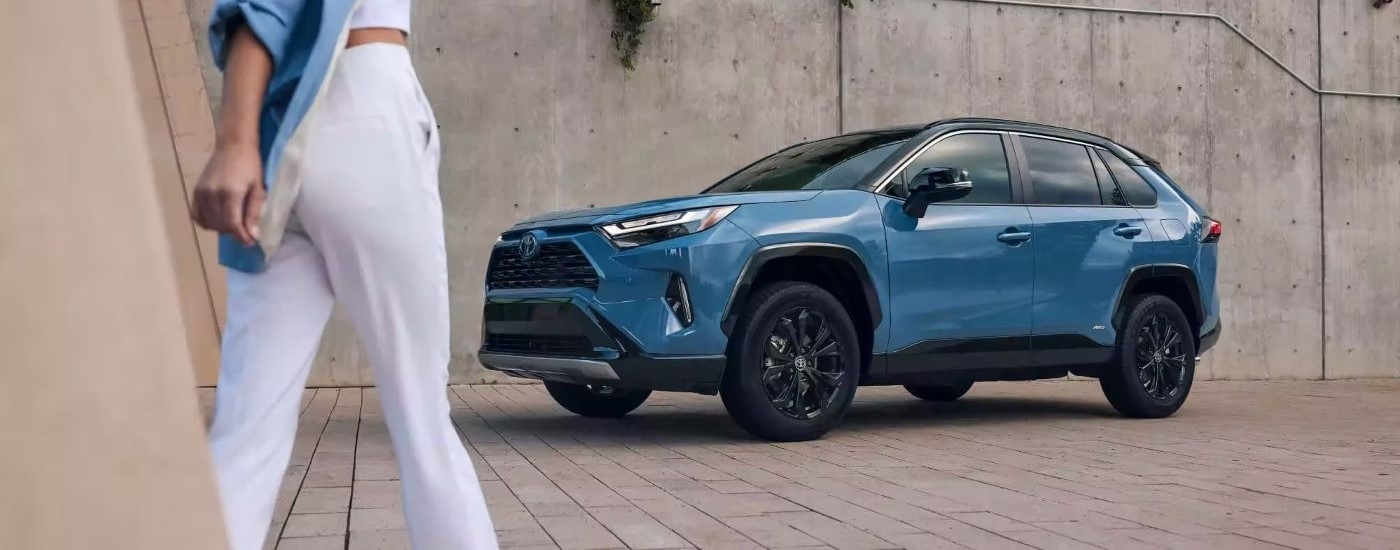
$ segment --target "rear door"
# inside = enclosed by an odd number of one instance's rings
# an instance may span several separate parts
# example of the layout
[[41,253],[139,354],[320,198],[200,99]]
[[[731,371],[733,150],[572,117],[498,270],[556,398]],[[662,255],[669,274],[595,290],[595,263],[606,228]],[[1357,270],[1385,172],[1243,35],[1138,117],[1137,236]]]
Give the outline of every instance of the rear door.
[[[1022,366],[1029,360],[1034,249],[1030,215],[1020,200],[1009,136],[995,132],[968,132],[945,136],[914,158],[878,199],[886,227],[890,268],[890,337],[886,373],[897,376],[941,370]],[[907,178],[930,166],[955,167],[967,171],[974,186],[973,193],[958,200],[930,205],[924,218],[914,218],[903,212],[903,185]]]
[[1136,247],[1151,240],[1141,216],[1126,201],[1091,145],[1050,137],[1018,133],[1014,141],[1026,186],[1026,200],[1036,236],[1034,297],[1032,308],[1032,363],[1039,365],[1094,363],[1109,359],[1115,336],[1110,323],[1119,290],[1135,263]]

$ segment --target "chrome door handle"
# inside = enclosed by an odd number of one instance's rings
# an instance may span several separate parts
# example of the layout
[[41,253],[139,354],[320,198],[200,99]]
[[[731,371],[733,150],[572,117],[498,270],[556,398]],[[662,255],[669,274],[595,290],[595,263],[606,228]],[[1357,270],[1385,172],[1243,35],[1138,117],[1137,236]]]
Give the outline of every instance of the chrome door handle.
[[1019,244],[1030,240],[1031,236],[1030,232],[1015,231],[1014,229],[1009,229],[1008,231],[1001,233],[996,238],[1001,242],[1009,244]]
[[1113,232],[1116,235],[1131,239],[1132,238],[1142,233],[1142,227],[1123,224],[1114,229]]

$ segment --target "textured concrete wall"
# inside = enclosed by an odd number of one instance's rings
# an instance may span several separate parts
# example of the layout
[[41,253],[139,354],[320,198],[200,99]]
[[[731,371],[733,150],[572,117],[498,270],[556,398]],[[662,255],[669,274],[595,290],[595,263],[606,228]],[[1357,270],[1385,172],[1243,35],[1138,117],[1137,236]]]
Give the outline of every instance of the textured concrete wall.
[[[608,35],[612,12],[606,2],[585,0],[468,3],[422,0],[415,3],[413,47],[420,77],[441,119],[444,149],[443,188],[453,272],[454,381],[481,380],[474,362],[484,261],[495,233],[521,217],[544,211],[692,192],[733,168],[789,142],[876,126],[966,115],[1003,116],[1083,128],[1119,138],[1154,155],[1227,224],[1220,281],[1227,336],[1201,368],[1203,378],[1319,378],[1328,360],[1328,376],[1400,376],[1400,368],[1382,358],[1396,356],[1397,296],[1388,283],[1400,266],[1391,211],[1400,195],[1383,183],[1397,180],[1394,158],[1400,102],[1316,96],[1217,20],[998,5],[960,0],[861,0],[854,9],[838,9],[836,0],[710,2],[698,0],[666,0],[646,35],[635,74],[619,68]],[[1328,87],[1398,92],[1396,23],[1400,6],[1378,11],[1361,0],[1093,0],[1054,0],[1058,3],[1221,14],[1312,83],[1322,76]],[[328,332],[313,383],[370,383],[349,325],[337,317]],[[189,0],[201,28],[207,0]],[[205,71],[212,90],[218,74]]]
[[[1400,377],[1400,265],[1400,150],[1400,101],[1393,100],[1328,97],[1322,99],[1325,255],[1326,259],[1325,285],[1326,378]],[[1325,87],[1393,92],[1400,91],[1400,4],[1381,10],[1372,9],[1368,3],[1345,0],[1322,0],[1322,76]]]

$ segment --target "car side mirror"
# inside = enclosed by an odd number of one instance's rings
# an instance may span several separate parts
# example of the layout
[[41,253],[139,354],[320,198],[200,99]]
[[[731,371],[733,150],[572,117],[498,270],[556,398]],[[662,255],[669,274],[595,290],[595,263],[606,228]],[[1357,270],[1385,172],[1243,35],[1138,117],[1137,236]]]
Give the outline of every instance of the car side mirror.
[[908,196],[903,210],[912,217],[921,218],[925,215],[929,204],[954,200],[967,196],[973,190],[973,184],[966,171],[953,167],[927,167],[914,176],[908,184]]

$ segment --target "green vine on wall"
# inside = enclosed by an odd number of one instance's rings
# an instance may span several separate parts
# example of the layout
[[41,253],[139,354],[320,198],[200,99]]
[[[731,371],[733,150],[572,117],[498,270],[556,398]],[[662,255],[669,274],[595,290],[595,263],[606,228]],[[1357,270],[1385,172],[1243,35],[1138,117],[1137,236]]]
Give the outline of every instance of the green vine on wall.
[[[657,9],[662,3],[658,0],[612,0],[615,11],[615,16],[611,37],[619,54],[621,64],[629,71],[635,70],[634,58],[641,43],[641,37],[644,33],[646,24],[655,19]],[[838,0],[841,6],[854,9],[853,0]]]
[[650,0],[612,0],[615,11],[615,17],[611,36],[620,57],[621,64],[628,70],[635,70],[634,58],[641,43],[641,37],[645,30],[645,25],[656,17],[656,11],[661,3]]

